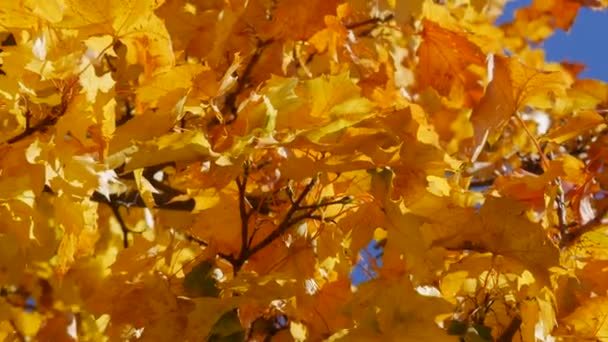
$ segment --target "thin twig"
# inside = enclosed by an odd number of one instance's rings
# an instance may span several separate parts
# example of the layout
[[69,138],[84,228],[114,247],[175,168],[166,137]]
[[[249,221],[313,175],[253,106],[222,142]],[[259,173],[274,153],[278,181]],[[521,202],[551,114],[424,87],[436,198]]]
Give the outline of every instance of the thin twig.
[[[90,198],[91,201],[102,203],[112,203],[128,207],[135,207],[144,208],[146,205],[138,191],[132,191],[119,194],[109,194],[109,200],[102,194],[97,191],[95,191]],[[182,211],[187,211],[191,212],[195,207],[195,199],[188,199],[184,201],[177,201],[171,202],[175,195],[164,193],[152,193],[153,197],[156,204],[154,208],[158,209]]]
[[335,200],[323,202],[321,202],[317,204],[304,206],[300,206],[299,209],[318,209],[336,204],[345,204],[352,200],[352,197],[348,196],[346,196]]
[[272,231],[272,232],[256,245],[249,249],[247,254],[243,255],[240,259],[244,262],[244,260],[252,256],[273,242],[282,235],[293,225],[304,219],[308,218],[306,215],[300,216],[296,219],[293,218],[294,214],[299,210],[301,204],[316,184],[319,178],[315,176],[311,179],[298,197],[294,204],[290,208],[281,222],[276,229]]
[[568,233],[569,235],[568,229],[566,213],[566,209],[565,196],[561,179],[560,177],[557,177],[554,182],[557,188],[557,192],[555,200],[557,208],[558,219],[559,229],[562,238],[567,238]]
[[549,168],[549,161],[547,157],[544,153],[542,148],[541,148],[540,144],[529,129],[519,113],[520,112],[516,112],[514,116],[518,121],[535,146],[540,156],[542,165],[543,165],[543,169],[546,170]]
[[[561,235],[560,240],[560,245],[564,241],[570,241],[571,237],[568,228],[566,213],[565,195],[560,177],[557,177],[554,182],[557,188],[557,194],[555,200],[557,209],[559,230]],[[515,116],[535,146],[540,156],[543,170],[548,170],[549,166],[549,157],[546,156],[541,147],[537,139],[535,138],[518,112],[516,112]]]
[[24,342],[28,340],[25,337],[20,331],[14,321],[15,320],[11,318],[9,321],[9,322],[12,327],[14,331],[14,333],[17,337],[18,340]]
[[73,88],[77,83],[73,81],[63,92],[61,102],[61,103],[53,107],[50,114],[35,125],[31,126],[31,114],[28,108],[26,112],[26,126],[23,132],[1,143],[0,144],[8,143],[9,144],[13,144],[30,136],[37,132],[41,132],[56,124],[60,117],[64,115],[68,108],[69,100],[73,94],[74,89]]
[[[195,243],[199,245],[200,246],[205,248],[209,246],[209,243],[191,234],[187,233],[181,233],[185,238],[187,241]],[[229,263],[233,265],[236,262],[234,257],[233,256],[222,253],[218,253],[217,256],[225,260]]]
[[205,241],[191,234],[185,233],[183,233],[184,236],[187,241],[196,243],[197,244],[203,247],[207,247],[209,246],[208,242]]
[[364,26],[377,24],[379,23],[383,23],[391,20],[395,17],[394,16],[393,14],[389,14],[389,15],[383,18],[371,18],[363,21],[350,24],[344,25],[345,28],[351,30],[359,28]]
[[11,144],[19,141],[37,132],[42,131],[49,127],[53,126],[58,120],[60,116],[47,116],[42,120],[34,126],[30,126],[29,121],[31,120],[27,120],[27,126],[25,130],[21,133],[5,141],[6,143]]
[[560,242],[560,247],[566,247],[570,245],[576,241],[579,237],[587,232],[591,231],[598,226],[602,224],[604,217],[608,212],[608,206],[603,206],[592,220],[580,226],[568,229],[567,235],[563,236]]
[[108,203],[121,228],[123,235],[123,246],[124,248],[128,248],[128,235],[130,232],[119,211],[119,205],[117,205],[113,203]]
[[224,107],[226,113],[232,114],[232,117],[225,122],[228,124],[236,120],[237,104],[237,97],[249,84],[251,74],[259,60],[263,52],[267,46],[274,42],[274,39],[262,40],[259,39],[253,53],[242,74],[239,78],[236,86],[226,97]]
[[248,246],[248,232],[249,220],[251,215],[247,211],[247,204],[246,191],[247,183],[249,175],[249,167],[248,163],[245,163],[244,168],[244,173],[241,181],[237,176],[236,182],[239,194],[239,207],[241,222],[241,249],[239,259],[241,259],[243,255],[247,254]]
[[470,183],[469,185],[469,189],[473,188],[488,187],[493,185],[496,179],[496,177],[488,177],[490,178],[479,179],[473,178]]

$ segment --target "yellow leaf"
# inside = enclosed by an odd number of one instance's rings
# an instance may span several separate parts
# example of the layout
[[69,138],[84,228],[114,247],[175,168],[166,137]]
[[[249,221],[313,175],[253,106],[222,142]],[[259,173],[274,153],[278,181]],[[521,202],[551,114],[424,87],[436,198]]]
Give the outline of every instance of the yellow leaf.
[[24,336],[30,338],[34,337],[40,329],[44,321],[44,317],[39,313],[35,311],[31,312],[27,312],[19,308],[12,307],[11,310],[12,321],[15,325],[18,331]]
[[119,152],[131,146],[135,143],[144,141],[161,136],[171,131],[177,121],[183,114],[183,105],[186,99],[186,89],[177,89],[170,92],[158,100],[157,107],[140,114],[136,115],[121,126],[117,127],[113,138],[110,142],[109,149],[109,153],[112,154]]
[[197,76],[200,73],[206,69],[206,68],[199,64],[185,64],[183,65],[177,66],[166,71],[155,75],[148,81],[142,84],[136,91],[137,97],[137,101],[148,106],[152,106],[162,97],[178,89],[190,89],[193,85],[193,81]]
[[81,66],[82,71],[79,77],[80,84],[81,84],[86,95],[87,100],[92,103],[94,102],[98,92],[102,92],[106,93],[111,90],[114,86],[115,82],[110,72],[106,73],[101,76],[97,76],[95,72],[94,68],[89,65],[90,62],[86,59],[84,57],[81,62]]
[[306,341],[307,337],[307,330],[306,325],[303,324],[298,322],[292,322],[294,321],[290,322],[290,328],[289,328],[291,335],[294,339],[297,342],[301,342]]
[[[474,139],[476,151],[480,151],[486,141],[494,143],[501,134],[503,127],[511,117],[525,105],[529,105],[541,108],[549,108],[556,97],[565,96],[565,90],[568,85],[566,76],[559,72],[548,72],[539,70],[523,65],[513,57],[490,56],[489,61],[489,75],[490,81],[483,97],[474,110],[471,117],[474,128]],[[477,159],[475,154],[473,160]]]
[[[489,197],[485,202],[480,211],[480,228],[483,233],[479,236],[484,246],[494,253],[513,257],[519,260],[535,272],[546,270],[558,264],[559,250],[549,241],[545,232],[541,226],[528,220],[525,214],[526,208],[521,203],[503,198]],[[467,228],[461,234],[468,235]],[[474,237],[471,241],[478,241],[478,237]]]
[[148,166],[157,165],[172,161],[193,161],[202,158],[212,158],[218,155],[211,150],[210,144],[203,133],[199,131],[192,131],[190,132],[168,134],[146,143],[139,144],[136,154],[131,157],[127,164],[125,170],[132,170],[142,168]]
[[567,122],[563,125],[554,130],[551,131],[543,138],[554,142],[560,144],[577,136],[589,130],[596,128],[601,124],[605,122],[604,118],[595,111],[588,110],[584,110],[569,118]]
[[375,340],[381,338],[386,338],[403,341],[453,341],[453,337],[446,334],[444,330],[439,327],[435,320],[438,315],[452,312],[452,305],[440,298],[423,296],[417,293],[408,279],[402,276],[397,276],[392,279],[377,279],[360,285],[356,293],[354,318],[359,322],[358,327],[350,331],[352,335],[363,337],[369,340]]
[[562,334],[558,331],[557,335],[573,336],[576,340],[582,340],[593,339],[601,341],[608,341],[608,317],[608,297],[597,297],[588,299],[572,313],[563,319],[563,323],[571,329],[571,334],[562,330]]
[[144,169],[140,168],[133,171],[134,176],[138,190],[147,208],[150,209],[154,208],[156,204],[154,199],[153,194],[161,193],[143,176]]

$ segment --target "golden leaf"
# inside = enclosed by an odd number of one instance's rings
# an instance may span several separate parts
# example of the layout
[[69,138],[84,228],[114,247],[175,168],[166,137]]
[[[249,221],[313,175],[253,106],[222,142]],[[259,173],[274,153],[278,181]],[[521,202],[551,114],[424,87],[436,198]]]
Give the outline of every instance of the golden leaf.
[[542,108],[550,107],[553,99],[565,95],[565,90],[568,85],[565,76],[559,72],[545,72],[525,66],[512,57],[493,56],[489,59],[490,81],[483,97],[473,111],[471,118],[473,124],[476,149],[481,149],[486,141],[493,143],[498,139],[504,126],[510,118],[526,105]]

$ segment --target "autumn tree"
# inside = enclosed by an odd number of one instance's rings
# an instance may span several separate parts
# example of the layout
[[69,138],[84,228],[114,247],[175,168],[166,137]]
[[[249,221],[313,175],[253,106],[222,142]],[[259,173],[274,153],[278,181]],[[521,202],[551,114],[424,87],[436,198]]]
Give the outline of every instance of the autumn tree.
[[[559,29],[568,31],[581,7],[604,8],[607,0],[537,0],[516,12],[513,22],[497,25],[505,0],[321,0],[299,1],[259,0],[21,0],[1,2],[0,11],[0,337],[6,341],[242,341],[369,341],[497,341],[608,341],[608,236],[606,232],[608,138],[606,121],[608,87],[604,82],[579,78],[580,63],[548,63],[537,45]],[[382,254],[370,258],[370,245]]]

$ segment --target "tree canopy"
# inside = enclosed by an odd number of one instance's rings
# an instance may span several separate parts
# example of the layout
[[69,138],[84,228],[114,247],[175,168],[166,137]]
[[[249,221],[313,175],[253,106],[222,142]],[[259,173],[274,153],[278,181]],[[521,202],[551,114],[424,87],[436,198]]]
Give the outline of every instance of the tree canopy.
[[608,86],[600,81],[577,77],[584,66],[574,62],[548,63],[539,44],[559,29],[568,31],[581,7],[606,8],[607,0],[536,0],[516,12],[513,21],[497,24],[506,0],[321,0],[299,1],[259,0],[5,0],[0,8],[0,337],[6,341],[306,341],[497,341],[608,340],[608,237],[607,232]]

